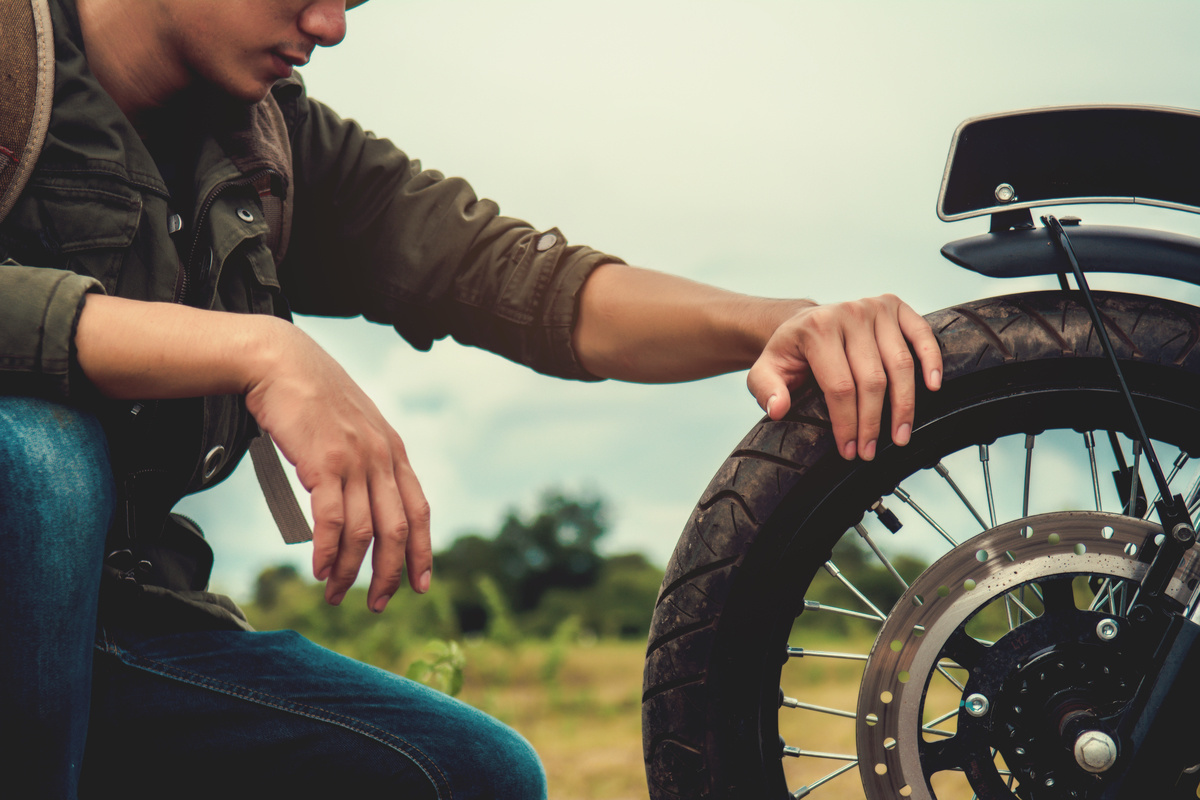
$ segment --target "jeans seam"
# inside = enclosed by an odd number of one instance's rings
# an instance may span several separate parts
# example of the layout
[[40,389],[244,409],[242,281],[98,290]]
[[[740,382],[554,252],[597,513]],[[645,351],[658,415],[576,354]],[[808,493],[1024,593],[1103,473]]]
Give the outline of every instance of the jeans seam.
[[[234,683],[220,680],[164,663],[148,657],[135,654],[108,641],[103,648],[106,653],[114,655],[129,665],[201,688],[282,711],[340,727],[371,739],[407,758],[418,767],[434,787],[439,799],[453,800],[453,793],[447,778],[435,761],[419,748],[401,738],[363,720],[334,712],[328,709],[308,705]],[[430,769],[437,773],[437,780],[430,773]]]

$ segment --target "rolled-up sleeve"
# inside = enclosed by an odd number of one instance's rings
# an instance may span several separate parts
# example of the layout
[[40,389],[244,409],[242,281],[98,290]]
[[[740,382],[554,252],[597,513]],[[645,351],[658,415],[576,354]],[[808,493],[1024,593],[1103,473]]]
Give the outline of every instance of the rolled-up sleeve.
[[34,395],[57,400],[68,399],[72,393],[72,377],[75,373],[74,334],[86,293],[103,293],[100,281],[65,270],[34,268],[7,263],[0,265],[0,296],[3,300],[3,312],[0,316],[0,394]]
[[412,346],[428,350],[434,341],[450,335],[461,343],[482,347],[547,374],[583,380],[596,380],[578,364],[570,340],[582,287],[593,268],[620,259],[586,247],[571,246],[558,229],[535,229],[526,222],[501,215],[495,202],[478,198],[466,181],[422,168],[387,140],[377,138],[316,101],[301,97],[293,107],[293,151],[295,167],[295,217],[287,258],[280,267],[280,283],[292,309],[300,313],[348,316],[361,314],[374,321],[392,325]]

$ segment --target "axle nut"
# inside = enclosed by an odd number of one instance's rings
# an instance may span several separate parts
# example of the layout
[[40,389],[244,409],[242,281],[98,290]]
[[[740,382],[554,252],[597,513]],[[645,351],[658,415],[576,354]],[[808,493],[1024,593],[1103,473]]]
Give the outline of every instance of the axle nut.
[[1090,773],[1097,774],[1105,772],[1111,768],[1116,762],[1118,753],[1117,746],[1114,740],[1104,732],[1092,730],[1081,733],[1076,739],[1074,746],[1074,755],[1077,763],[1081,768]]

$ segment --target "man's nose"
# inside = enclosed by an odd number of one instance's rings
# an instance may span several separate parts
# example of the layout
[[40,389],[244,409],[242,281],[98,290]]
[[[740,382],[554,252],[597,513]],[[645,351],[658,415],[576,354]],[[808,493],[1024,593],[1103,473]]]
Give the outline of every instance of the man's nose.
[[346,33],[345,0],[314,0],[302,10],[299,21],[299,25],[301,32],[313,38],[319,46],[333,46],[342,41]]

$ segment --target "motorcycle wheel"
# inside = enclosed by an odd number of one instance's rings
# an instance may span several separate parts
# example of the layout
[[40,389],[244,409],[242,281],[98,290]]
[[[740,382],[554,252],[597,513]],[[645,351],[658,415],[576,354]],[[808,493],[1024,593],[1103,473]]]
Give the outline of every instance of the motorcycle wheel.
[[[720,468],[692,514],[668,566],[651,627],[644,674],[643,743],[651,798],[694,798],[1035,798],[1057,781],[1056,797],[1092,797],[1103,777],[1080,769],[1046,733],[1051,699],[1084,694],[1100,717],[1116,715],[1136,684],[1136,659],[1121,645],[1128,606],[1156,528],[1142,518],[1157,492],[1129,437],[1133,427],[1085,309],[1071,292],[1044,292],[976,301],[929,315],[945,357],[943,388],[919,393],[912,441],[903,448],[881,439],[874,461],[846,463],[836,454],[823,401],[814,390],[797,399],[785,420],[759,422]],[[1195,506],[1200,482],[1192,456],[1200,452],[1200,309],[1160,299],[1098,292],[1097,300],[1142,417],[1173,487]],[[1042,690],[1032,717],[1013,718],[1014,697],[1048,664],[1053,688]],[[1182,598],[1196,582],[1196,564],[1185,561],[1170,590]],[[1004,729],[1012,740],[999,747],[990,731]],[[997,657],[1000,641],[1010,644],[1008,660]],[[1124,483],[1109,476],[1127,465]]]

